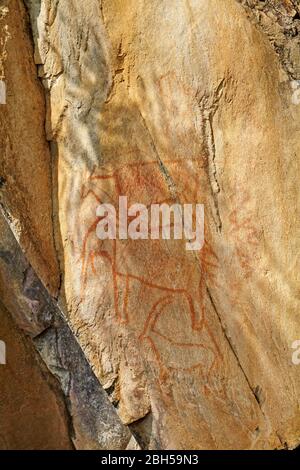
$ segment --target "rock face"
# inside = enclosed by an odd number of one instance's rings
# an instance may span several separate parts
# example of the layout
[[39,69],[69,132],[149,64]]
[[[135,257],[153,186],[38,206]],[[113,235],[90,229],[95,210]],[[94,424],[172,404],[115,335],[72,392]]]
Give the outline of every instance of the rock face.
[[[2,301],[9,310],[15,322],[31,339],[27,338],[27,343],[31,343],[31,349],[36,348],[48,368],[57,379],[60,385],[60,400],[64,399],[68,413],[68,420],[70,424],[68,437],[72,440],[77,449],[125,449],[131,436],[129,431],[121,424],[116,412],[110,404],[107,396],[94,375],[70,329],[62,317],[59,309],[26,260],[4,217],[0,215],[0,296]],[[13,351],[14,347],[10,340],[6,344],[9,349]],[[40,419],[47,419],[46,413]],[[35,412],[33,399],[31,406]]]
[[[6,34],[4,29],[6,25],[9,36],[6,45],[6,52],[7,58],[4,63],[5,79],[7,86],[7,105],[0,107],[0,135],[1,157],[0,164],[1,186],[1,203],[11,221],[11,226],[25,253],[30,257],[32,265],[51,293],[56,295],[59,284],[59,274],[53,238],[52,221],[52,192],[50,158],[49,147],[46,142],[44,129],[45,109],[43,91],[36,77],[36,71],[32,58],[32,50],[28,28],[24,15],[24,7],[21,2],[14,1],[0,3],[9,6],[8,12],[0,23],[1,39]],[[37,211],[37,202],[39,207]]]
[[[11,0],[7,20],[13,38],[9,41],[6,79],[8,88],[19,76],[13,64],[24,64],[19,87],[29,87],[25,99],[37,100],[34,115],[36,130],[31,136],[33,124],[28,125],[28,107],[16,116],[20,103],[8,90],[8,111],[2,114],[1,140],[3,144],[1,204],[7,219],[29,263],[52,297],[51,301],[67,320],[97,378],[107,392],[123,423],[129,426],[141,447],[155,449],[263,449],[293,447],[300,443],[299,371],[292,361],[292,343],[300,337],[299,306],[299,221],[295,214],[299,204],[298,163],[300,146],[299,51],[299,8],[294,1],[265,2],[227,0],[203,1],[89,0],[26,0],[34,42],[34,56],[46,98],[46,135],[51,152],[46,143],[42,124],[44,113],[41,87],[37,82],[24,27],[24,8],[21,1]],[[148,206],[157,203],[204,203],[205,212],[205,244],[200,251],[186,251],[185,240],[98,240],[96,233],[98,204],[107,202],[117,207],[120,196],[128,196],[128,205],[137,202]],[[54,333],[50,330],[37,345],[46,361],[50,358]],[[77,372],[72,359],[63,366],[67,377]],[[60,344],[71,341],[70,329]],[[29,208],[25,214],[21,200],[26,200]],[[23,50],[12,46],[22,39]],[[13,60],[14,54],[23,54],[19,62]],[[127,439],[125,427],[119,445]],[[79,386],[86,372],[78,374]],[[14,134],[14,128],[20,129],[20,137]]]
[[[0,408],[0,447],[37,449],[54,448],[65,449],[74,446],[78,449],[125,449],[131,437],[129,430],[123,426],[108,398],[92,371],[51,294],[59,276],[53,272],[53,266],[57,265],[54,248],[52,222],[52,203],[50,177],[51,172],[49,148],[44,135],[44,112],[43,97],[37,79],[32,57],[32,49],[27,28],[25,10],[20,2],[9,2],[10,12],[5,18],[9,26],[10,39],[7,45],[9,59],[6,63],[6,78],[9,83],[7,105],[0,108],[0,119],[3,124],[0,131],[1,151],[1,174],[0,253],[0,299],[12,316],[14,324],[5,310],[1,311],[0,340],[5,341],[7,349],[7,365],[0,366],[1,403]],[[27,201],[29,212],[23,212],[20,200]],[[48,369],[47,374],[44,368],[39,372],[42,357]],[[31,216],[36,211],[35,225],[31,227]],[[34,227],[38,228],[31,241],[29,237]],[[41,355],[39,362],[33,346]],[[30,184],[33,176],[37,178],[37,183]],[[13,69],[21,65],[24,69],[18,71]],[[26,157],[28,165],[23,164]],[[45,229],[45,240],[42,234]],[[21,221],[17,220],[20,213]]]
[[73,449],[69,434],[67,413],[57,383],[38,359],[37,354],[21,332],[15,325],[6,309],[0,303],[0,338],[7,344],[6,355],[7,365],[0,365],[0,387],[1,391],[0,402],[0,450],[19,450],[38,449],[42,450],[61,449]]

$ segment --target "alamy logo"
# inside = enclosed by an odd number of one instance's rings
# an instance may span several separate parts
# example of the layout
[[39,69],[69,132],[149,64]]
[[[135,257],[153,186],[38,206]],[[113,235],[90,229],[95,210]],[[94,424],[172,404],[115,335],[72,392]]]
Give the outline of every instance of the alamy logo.
[[110,203],[101,204],[97,207],[96,214],[99,219],[96,230],[96,233],[99,239],[104,240],[110,239],[114,240],[118,238],[122,240],[130,239],[135,240],[156,240],[160,238],[167,240],[173,239],[176,240],[186,239],[186,250],[201,250],[204,243],[204,204],[177,204],[169,205],[165,203],[161,204],[152,204],[149,209],[144,204],[136,203],[128,207],[128,203],[127,196],[120,196],[118,210]]
[[6,363],[6,346],[5,342],[0,340],[0,365],[5,365]]
[[5,76],[4,65],[7,58],[7,42],[11,37],[7,23],[2,26],[2,22],[9,13],[9,9],[5,6],[0,6],[0,105],[6,105],[6,89]]
[[296,105],[299,105],[300,103],[300,80],[295,80],[291,82],[291,86],[293,91],[292,96],[292,103]]
[[292,355],[292,363],[295,365],[300,365],[300,340],[296,340],[292,343],[291,348],[295,350]]
[[6,103],[6,85],[4,81],[0,80],[0,103],[1,105],[5,105]]

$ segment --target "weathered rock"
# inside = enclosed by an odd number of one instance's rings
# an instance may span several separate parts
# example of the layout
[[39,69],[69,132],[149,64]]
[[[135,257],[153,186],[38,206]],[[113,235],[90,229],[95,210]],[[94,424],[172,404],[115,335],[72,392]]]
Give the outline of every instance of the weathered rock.
[[0,107],[0,146],[1,150],[0,167],[0,203],[4,207],[14,232],[28,257],[34,269],[52,294],[56,294],[59,286],[59,273],[54,245],[52,225],[52,194],[50,158],[49,148],[45,139],[44,121],[45,117],[45,100],[41,86],[36,77],[36,70],[32,58],[32,48],[23,4],[18,0],[0,2],[4,5],[9,5],[8,12],[1,22],[1,37],[3,37],[2,24],[7,26],[10,37],[6,45],[7,60],[4,65],[5,75],[4,79],[7,85],[7,105]]
[[279,58],[284,69],[290,77],[296,80],[300,80],[300,50],[299,43],[300,21],[300,9],[298,0],[271,0],[267,2],[259,0],[238,0],[245,8],[250,18],[257,26],[261,30],[266,34]]
[[[299,221],[295,215],[299,202],[298,176],[300,109],[295,87],[299,65],[298,7],[294,1],[268,2],[257,18],[257,2],[229,0],[176,2],[166,0],[144,1],[25,0],[30,13],[35,46],[35,58],[47,98],[46,132],[52,148],[53,222],[61,273],[60,306],[95,372],[115,405],[123,422],[130,425],[141,447],[158,448],[246,449],[292,447],[300,442],[299,371],[291,360],[291,343],[300,337],[298,282],[299,278]],[[159,202],[201,203],[205,205],[205,246],[200,252],[186,252],[184,241],[118,240],[100,242],[96,235],[96,209],[100,202],[117,204],[119,195],[127,195],[130,203],[137,202],[148,205]],[[28,251],[19,236],[20,243],[41,280],[45,271],[54,280],[56,275],[34,251]],[[33,246],[40,247],[44,228],[49,236],[47,225],[37,231]],[[16,209],[20,201],[10,201],[6,195],[9,213]],[[14,180],[11,194],[20,192],[20,181]],[[51,213],[41,202],[40,214]],[[20,2],[12,2],[11,11],[20,7]],[[25,178],[32,177],[32,171],[24,169]],[[37,184],[29,194],[39,194]]]
[[0,210],[0,297],[3,303],[12,314],[19,327],[27,334],[34,337],[40,334],[54,322],[54,312],[53,301],[39,279],[36,275],[26,259],[15,238],[5,218]]
[[[22,2],[10,1],[8,13],[3,17],[3,24],[8,24],[7,59],[4,64],[8,92],[7,105],[0,107],[1,126],[0,131],[1,154],[0,163],[0,193],[2,210],[7,219],[0,213],[0,299],[13,316],[15,322],[26,334],[30,335],[49,369],[60,381],[61,393],[67,404],[72,435],[65,435],[79,449],[125,449],[131,434],[121,423],[114,409],[93,373],[73,335],[63,320],[54,299],[49,294],[57,293],[59,276],[53,242],[51,173],[49,148],[44,133],[44,121],[45,117],[44,98],[33,61],[33,51],[28,28],[28,20]],[[33,448],[41,445],[42,439],[48,440],[45,432],[41,434],[41,441],[35,440],[26,427],[24,441]],[[7,419],[14,408],[12,399],[6,415]],[[18,426],[18,420],[11,420],[11,427]],[[34,399],[28,404],[35,413]],[[42,418],[48,420],[48,408]],[[7,384],[6,393],[15,383]],[[66,444],[63,440],[60,447],[65,448]],[[21,422],[28,414],[21,415]],[[18,436],[21,430],[15,429]],[[8,347],[14,348],[9,342]],[[38,406],[42,406],[41,399]]]
[[6,365],[0,365],[0,450],[28,450],[33,449],[38,450],[69,449],[73,448],[70,435],[67,411],[57,382],[42,363],[30,342],[16,326],[10,317],[9,313],[0,302],[0,339],[6,343]]
[[[59,394],[64,397],[69,414],[70,432],[70,437],[77,449],[125,449],[131,437],[129,430],[121,424],[116,412],[110,403],[106,394],[95,377],[78,344],[62,317],[57,306],[44,287],[25,258],[5,219],[0,213],[0,299],[10,311],[16,323],[23,331],[31,336],[33,345],[37,348],[47,367],[58,380],[61,388]],[[30,435],[25,437],[31,446],[35,447],[35,441],[30,442]],[[12,351],[14,345],[9,341],[6,346]],[[32,412],[36,412],[32,402]],[[19,373],[19,369],[14,369],[15,373]]]

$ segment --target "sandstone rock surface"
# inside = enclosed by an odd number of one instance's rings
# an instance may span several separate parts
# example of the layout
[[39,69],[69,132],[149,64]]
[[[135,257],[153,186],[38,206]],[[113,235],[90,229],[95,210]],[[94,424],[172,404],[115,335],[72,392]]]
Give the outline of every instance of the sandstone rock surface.
[[45,115],[45,100],[42,88],[36,76],[36,71],[32,58],[32,49],[29,31],[29,27],[23,3],[14,0],[9,2],[0,2],[9,6],[8,12],[0,23],[8,27],[9,37],[6,46],[7,59],[5,63],[5,81],[7,85],[7,104],[0,107],[0,141],[1,149],[0,172],[1,179],[0,198],[1,203],[11,221],[11,226],[24,251],[30,258],[35,270],[54,296],[57,292],[59,281],[59,273],[54,245],[52,225],[52,193],[50,157],[49,147],[46,142],[44,125]]
[[[28,19],[22,2],[6,2],[10,8],[4,18],[7,23],[9,35],[7,59],[5,65],[8,94],[6,107],[0,107],[0,119],[3,124],[0,129],[1,153],[0,168],[1,192],[0,233],[0,301],[10,313],[1,310],[0,339],[6,343],[8,363],[0,367],[0,384],[1,408],[0,412],[1,446],[9,448],[51,448],[66,449],[74,446],[78,449],[125,449],[131,437],[129,430],[121,423],[114,409],[92,371],[53,297],[58,277],[52,266],[57,266],[53,240],[50,151],[44,133],[44,99],[33,62],[33,51],[30,39]],[[20,202],[28,203],[28,211]],[[31,381],[30,374],[31,367],[34,372]],[[13,320],[5,320],[10,314]],[[43,367],[41,357],[45,363]]]
[[73,448],[69,433],[67,412],[56,381],[41,363],[36,352],[22,333],[15,325],[6,309],[0,303],[0,337],[6,344],[6,355],[7,361],[6,365],[0,365],[0,450],[26,450],[35,449],[39,450],[68,449]]
[[[128,425],[142,447],[156,449],[262,449],[294,447],[300,442],[300,374],[292,359],[291,343],[300,338],[299,305],[299,199],[300,101],[297,97],[299,70],[299,5],[295,1],[268,2],[269,8],[261,8],[260,2],[228,0],[224,1],[118,0],[26,0],[34,42],[34,55],[46,98],[46,137],[50,142],[51,158],[43,134],[30,162],[37,170],[22,164],[23,153],[17,151],[13,169],[9,145],[4,152],[2,204],[13,229],[18,218],[18,240],[35,272],[55,297],[95,374],[116,407],[123,424]],[[100,242],[96,235],[96,209],[100,202],[116,204],[120,195],[126,195],[131,203],[203,203],[205,207],[205,245],[200,252],[186,252],[184,240],[108,240]],[[30,64],[28,78],[36,97],[43,96]],[[22,197],[27,198],[33,223],[23,222]],[[11,1],[10,10],[25,17],[21,1]],[[9,14],[7,19],[16,38],[16,19]],[[22,165],[22,177],[18,178],[18,164]],[[37,107],[43,119],[43,103]],[[32,226],[37,228],[29,244]]]
[[[9,335],[8,326],[4,328],[8,321],[4,318],[0,336],[7,346],[7,360],[10,371],[14,370],[16,376],[30,371],[30,363],[36,361],[35,368],[41,363],[41,357],[48,368],[49,383],[56,382],[49,372],[58,379],[58,383],[54,389],[60,401],[65,403],[68,424],[65,439],[59,442],[59,435],[57,441],[59,448],[65,449],[67,437],[75,445],[76,449],[125,449],[131,437],[129,430],[123,426],[104,391],[92,371],[70,329],[63,318],[57,306],[27,261],[5,219],[0,212],[0,300],[10,312],[12,319],[9,323],[13,331]],[[2,405],[3,409],[8,405],[5,397],[10,389],[11,393],[8,410],[0,415],[0,426],[4,434],[9,426],[10,442],[18,445],[18,438],[14,441],[21,431],[14,432],[14,426],[18,428],[18,421],[11,418],[14,399],[13,384],[3,365],[0,371],[1,384],[8,382],[2,389],[3,395]],[[45,390],[40,385],[36,393],[26,407],[32,415],[39,414],[39,424],[48,419],[48,404],[45,409],[35,407],[35,398],[42,405],[47,398]],[[25,355],[23,350],[11,356],[16,347],[11,338],[16,329],[15,336],[20,337],[30,351],[35,348],[37,352]],[[43,433],[39,440],[32,439],[33,435],[25,429],[24,438],[32,448],[41,448],[43,439],[48,439]],[[35,390],[36,384],[27,377],[31,387]],[[35,428],[35,422],[30,422],[34,432],[38,433]],[[26,335],[18,333],[19,327]],[[23,372],[24,360],[27,364]],[[39,352],[40,363],[36,358]],[[10,314],[3,312],[3,317]],[[22,351],[24,355],[23,361],[21,357]],[[42,376],[46,375],[43,368]],[[21,410],[22,419],[25,419]]]

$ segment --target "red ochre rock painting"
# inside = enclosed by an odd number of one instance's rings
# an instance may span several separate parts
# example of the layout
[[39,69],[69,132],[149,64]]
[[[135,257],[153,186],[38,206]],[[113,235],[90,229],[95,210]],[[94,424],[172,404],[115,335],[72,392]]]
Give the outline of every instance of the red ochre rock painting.
[[[119,196],[124,195],[128,196],[128,205],[137,202],[147,205],[165,202],[174,203],[167,194],[157,161],[132,164],[108,174],[92,173],[82,187],[81,194],[82,203],[91,216],[81,243],[81,297],[84,301],[86,288],[91,277],[96,278],[100,269],[109,271],[114,293],[114,308],[116,319],[120,324],[132,326],[140,343],[148,342],[161,368],[189,370],[199,367],[204,377],[209,378],[220,356],[217,343],[207,323],[205,313],[206,279],[213,280],[215,271],[218,267],[218,259],[207,241],[201,251],[187,253],[185,249],[185,240],[101,240],[97,238],[96,228],[100,218],[95,215],[98,204],[111,203],[117,209]],[[181,325],[180,329],[174,330],[175,325]]]

